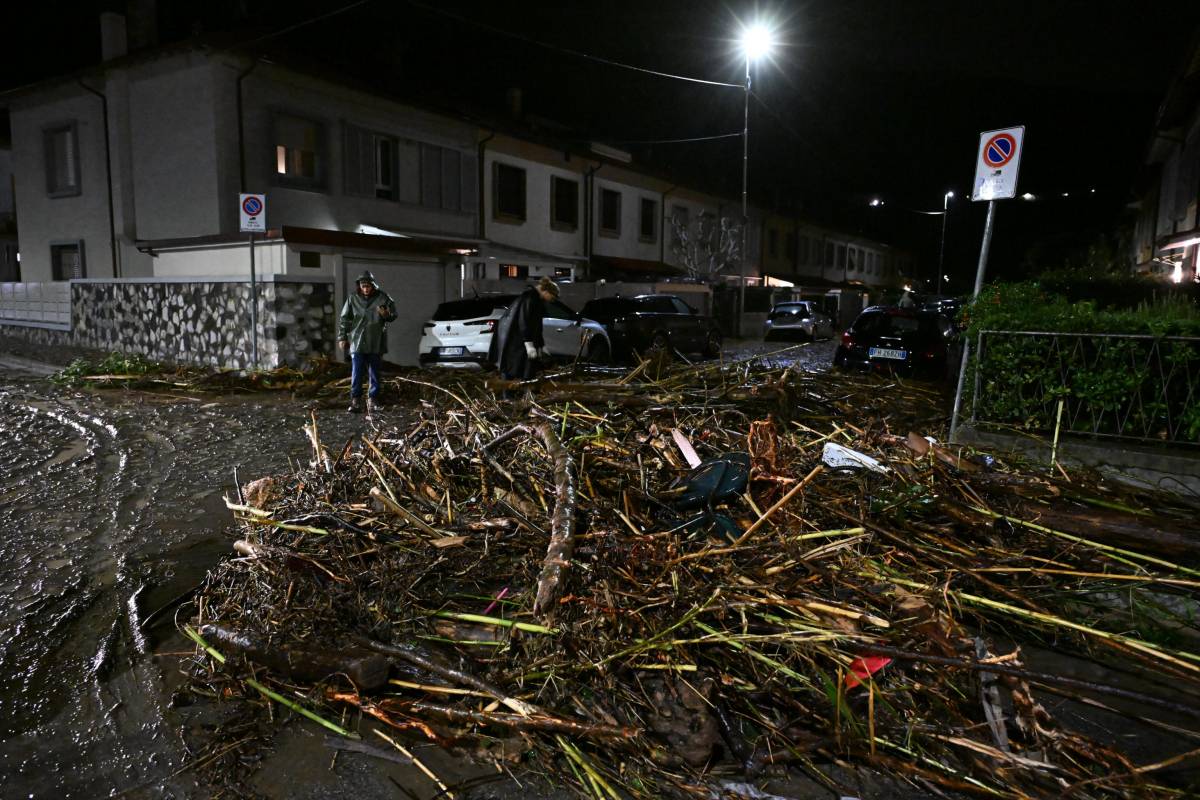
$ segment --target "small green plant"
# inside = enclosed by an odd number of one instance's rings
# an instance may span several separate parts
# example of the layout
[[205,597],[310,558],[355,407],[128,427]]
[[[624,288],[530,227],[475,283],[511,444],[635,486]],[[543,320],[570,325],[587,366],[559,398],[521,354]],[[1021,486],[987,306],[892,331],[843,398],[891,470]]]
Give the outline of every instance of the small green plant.
[[130,354],[113,352],[98,361],[81,358],[75,359],[66,367],[50,377],[51,382],[61,385],[77,385],[89,382],[85,379],[90,376],[105,375],[129,376],[138,377],[161,372],[163,367],[139,354]]

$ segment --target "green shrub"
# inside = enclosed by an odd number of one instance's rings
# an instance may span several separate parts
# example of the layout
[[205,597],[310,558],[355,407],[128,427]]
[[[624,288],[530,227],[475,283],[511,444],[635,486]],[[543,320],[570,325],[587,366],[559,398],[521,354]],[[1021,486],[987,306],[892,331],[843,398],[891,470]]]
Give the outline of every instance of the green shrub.
[[1064,403],[1063,430],[1193,442],[1200,442],[1200,342],[1169,339],[1163,337],[1200,337],[1200,311],[1188,297],[1170,293],[1155,293],[1131,307],[1106,306],[1096,299],[1074,300],[1038,281],[988,286],[961,314],[973,346],[981,330],[1082,334],[1121,334],[1147,338],[987,335],[981,360],[976,352],[971,367],[979,366],[978,397],[971,401],[978,419],[1044,432],[1053,430],[1060,398]]

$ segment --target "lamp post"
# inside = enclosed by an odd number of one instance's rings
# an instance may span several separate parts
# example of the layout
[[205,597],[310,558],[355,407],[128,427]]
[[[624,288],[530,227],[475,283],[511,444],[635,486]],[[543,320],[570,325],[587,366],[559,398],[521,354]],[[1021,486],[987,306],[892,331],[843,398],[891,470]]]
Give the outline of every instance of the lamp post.
[[943,218],[939,256],[937,282],[937,293],[940,298],[942,291],[943,269],[946,229],[948,214],[948,201],[954,197],[954,191],[947,191],[944,196],[943,213]]
[[742,32],[741,47],[745,60],[742,187],[741,199],[742,203],[741,248],[737,324],[736,334],[739,338],[742,334],[745,301],[746,266],[747,258],[748,200],[748,156],[749,110],[751,87],[751,67],[753,62],[768,54],[772,45],[771,32],[760,23],[744,28]]

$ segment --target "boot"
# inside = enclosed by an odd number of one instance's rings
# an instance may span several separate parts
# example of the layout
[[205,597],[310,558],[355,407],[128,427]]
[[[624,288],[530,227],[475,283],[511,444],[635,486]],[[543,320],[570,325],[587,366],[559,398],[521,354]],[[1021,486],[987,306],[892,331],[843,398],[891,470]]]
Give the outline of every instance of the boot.
[[361,397],[352,397],[346,412],[353,413],[362,413],[363,409],[363,402]]

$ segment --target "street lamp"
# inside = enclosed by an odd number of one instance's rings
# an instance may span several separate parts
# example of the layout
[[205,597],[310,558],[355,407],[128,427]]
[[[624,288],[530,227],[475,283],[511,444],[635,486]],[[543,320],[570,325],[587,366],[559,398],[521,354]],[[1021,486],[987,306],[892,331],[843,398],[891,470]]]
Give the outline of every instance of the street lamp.
[[941,236],[941,241],[939,253],[937,293],[940,298],[942,292],[943,269],[946,229],[948,214],[948,201],[954,197],[954,191],[948,191],[944,194],[943,215],[943,220]]
[[747,259],[746,245],[748,222],[748,156],[749,110],[751,87],[751,69],[752,63],[769,54],[773,44],[773,38],[770,30],[760,23],[744,27],[741,36],[741,49],[745,59],[743,152],[742,189],[742,238],[739,284],[737,336],[741,337],[745,302],[746,263]]

